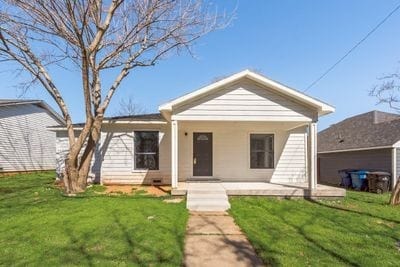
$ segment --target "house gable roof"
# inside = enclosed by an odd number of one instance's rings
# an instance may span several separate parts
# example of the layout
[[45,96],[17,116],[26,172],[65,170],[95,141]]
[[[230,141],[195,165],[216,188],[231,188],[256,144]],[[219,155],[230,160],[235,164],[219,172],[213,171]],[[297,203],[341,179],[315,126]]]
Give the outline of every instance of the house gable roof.
[[62,125],[66,124],[65,123],[64,119],[53,109],[44,101],[43,100],[39,100],[19,99],[0,99],[0,107],[7,106],[25,105],[30,104],[36,105],[48,111],[50,114],[52,116]]
[[335,108],[321,101],[304,94],[296,90],[258,74],[249,70],[245,70],[235,74],[197,90],[166,103],[160,106],[159,109],[162,112],[167,111],[171,111],[174,107],[188,102],[193,101],[198,98],[210,93],[221,89],[225,86],[232,83],[236,82],[242,79],[247,78],[259,84],[288,97],[298,101],[309,106],[313,107],[317,109],[320,116],[334,112]]
[[400,115],[378,111],[369,112],[354,116],[337,123],[318,133],[318,153],[324,153],[357,150],[364,150],[389,147],[394,146],[400,139]]

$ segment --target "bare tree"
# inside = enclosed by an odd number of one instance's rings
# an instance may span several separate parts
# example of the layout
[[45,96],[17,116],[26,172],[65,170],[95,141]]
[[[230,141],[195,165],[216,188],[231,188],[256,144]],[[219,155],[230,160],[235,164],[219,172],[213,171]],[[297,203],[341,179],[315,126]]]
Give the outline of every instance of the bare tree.
[[[228,23],[224,16],[218,14],[211,4],[200,0],[110,0],[106,1],[96,0],[0,0],[0,62],[16,62],[25,73],[29,73],[31,78],[29,84],[40,83],[56,102],[65,120],[69,143],[69,152],[66,161],[66,176],[64,180],[67,194],[71,194],[84,191],[95,146],[99,140],[101,127],[105,112],[121,83],[134,68],[152,66],[169,54],[184,51],[191,53],[191,43],[211,31],[224,27]],[[73,124],[68,107],[64,99],[61,86],[56,84],[52,78],[51,72],[52,66],[71,66],[72,65],[81,77],[82,87],[76,90],[83,92],[85,116],[85,124],[79,134],[75,137]],[[116,75],[110,86],[105,86],[104,75],[106,71]]]
[[142,106],[136,102],[134,100],[132,97],[127,97],[129,98],[121,98],[119,102],[119,108],[116,114],[118,116],[130,116],[135,115],[142,114],[146,112],[143,106]]
[[[378,104],[388,104],[390,107],[400,113],[400,74],[399,72],[384,76],[379,79],[383,82],[379,86],[375,86],[370,92],[370,96],[375,96],[378,100]],[[400,179],[397,179],[397,182],[391,194],[390,203],[392,205],[396,205],[400,204]]]

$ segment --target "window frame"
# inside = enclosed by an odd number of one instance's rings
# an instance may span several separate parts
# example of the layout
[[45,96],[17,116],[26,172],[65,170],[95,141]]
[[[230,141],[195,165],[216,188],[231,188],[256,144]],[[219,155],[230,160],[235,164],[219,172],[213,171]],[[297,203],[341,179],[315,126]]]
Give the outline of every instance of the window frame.
[[[254,171],[261,170],[271,170],[275,169],[275,147],[276,149],[275,138],[276,134],[272,132],[250,132],[248,135],[248,166],[250,170],[256,170]],[[270,167],[255,167],[257,168],[252,167],[251,160],[252,149],[251,148],[251,139],[252,135],[265,135],[272,136],[272,166]]]
[[[133,148],[132,149],[133,153],[132,166],[133,167],[132,170],[134,172],[158,172],[160,169],[160,145],[161,133],[159,130],[151,129],[145,129],[141,130],[136,130],[132,132],[133,134],[132,138],[133,140],[132,144]],[[158,162],[157,167],[156,169],[142,168],[137,168],[136,165],[136,154],[137,156],[136,147],[135,135],[139,132],[152,132],[157,133],[157,149],[158,147],[156,154],[158,158]],[[149,154],[147,153],[142,153],[145,154]]]

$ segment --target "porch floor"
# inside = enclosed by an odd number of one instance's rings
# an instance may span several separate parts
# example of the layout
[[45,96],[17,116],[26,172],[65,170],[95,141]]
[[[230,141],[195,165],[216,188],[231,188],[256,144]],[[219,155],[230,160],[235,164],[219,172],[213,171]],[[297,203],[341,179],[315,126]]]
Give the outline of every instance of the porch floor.
[[205,182],[178,182],[178,188],[172,189],[171,194],[174,195],[186,195],[188,188],[198,187],[205,190],[212,190],[216,184],[220,184],[226,191],[227,195],[234,196],[244,195],[253,196],[266,196],[289,197],[336,197],[340,198],[346,196],[346,190],[342,188],[318,184],[316,189],[312,192],[308,189],[308,185],[306,183],[288,184],[283,184],[263,182],[213,182],[209,183]]

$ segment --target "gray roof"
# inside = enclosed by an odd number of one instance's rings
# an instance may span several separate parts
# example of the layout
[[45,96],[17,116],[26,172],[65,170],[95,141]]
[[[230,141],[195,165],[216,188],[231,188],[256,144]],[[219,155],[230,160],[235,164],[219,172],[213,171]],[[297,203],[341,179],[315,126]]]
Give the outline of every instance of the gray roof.
[[42,101],[40,100],[34,100],[16,99],[0,99],[0,106],[12,105],[25,104],[32,103],[34,104],[39,103]]
[[147,114],[139,114],[135,115],[119,116],[107,117],[104,119],[109,120],[128,120],[147,121],[158,121],[162,120],[163,121],[165,120],[161,113],[151,113]]
[[7,106],[23,105],[30,104],[36,105],[46,110],[56,119],[61,123],[59,124],[64,124],[65,122],[62,116],[49,106],[46,102],[42,100],[30,99],[0,99],[0,107]]
[[354,116],[346,119],[318,133],[318,152],[322,152],[370,148],[387,146],[391,146],[400,140],[400,115],[396,114],[378,111],[372,111],[370,112]]
[[[159,113],[151,113],[149,114],[143,114],[133,115],[121,116],[105,117],[104,120],[107,120],[111,122],[114,121],[144,121],[142,122],[151,121],[166,121],[163,116]],[[75,123],[74,126],[78,127],[80,126],[84,126],[84,123]]]

